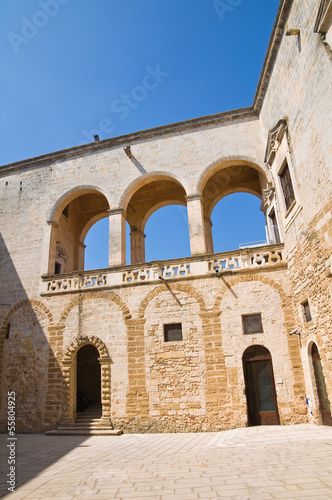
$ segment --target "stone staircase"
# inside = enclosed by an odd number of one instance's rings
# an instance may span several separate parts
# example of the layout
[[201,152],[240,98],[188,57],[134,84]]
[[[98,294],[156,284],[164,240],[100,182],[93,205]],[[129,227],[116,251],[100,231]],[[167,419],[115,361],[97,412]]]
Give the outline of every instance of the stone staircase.
[[78,412],[75,424],[73,427],[58,427],[58,429],[47,431],[45,435],[80,435],[109,436],[120,435],[123,433],[122,430],[116,430],[111,426],[106,426],[101,424],[100,421],[102,413],[102,409],[101,406],[93,405],[95,406],[89,406],[86,410],[82,412]]

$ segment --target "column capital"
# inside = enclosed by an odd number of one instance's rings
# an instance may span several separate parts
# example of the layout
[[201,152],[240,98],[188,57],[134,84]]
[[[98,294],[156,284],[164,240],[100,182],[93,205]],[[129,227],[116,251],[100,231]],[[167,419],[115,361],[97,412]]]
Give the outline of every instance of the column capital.
[[110,215],[108,216],[114,215],[121,214],[125,216],[126,214],[125,210],[121,208],[114,208],[116,209],[111,209],[107,210],[107,213]]
[[202,194],[198,193],[194,193],[196,194],[190,194],[192,195],[185,196],[186,201],[189,201],[202,200],[203,198]]

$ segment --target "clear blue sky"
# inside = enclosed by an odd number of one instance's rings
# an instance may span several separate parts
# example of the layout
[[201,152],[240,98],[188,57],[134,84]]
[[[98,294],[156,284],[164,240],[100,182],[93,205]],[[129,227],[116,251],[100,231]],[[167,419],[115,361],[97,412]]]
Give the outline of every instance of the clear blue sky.
[[[0,128],[1,136],[0,165],[90,142],[95,131],[102,139],[179,121],[251,105],[259,77],[278,6],[280,0],[147,0],[12,0],[0,3],[1,28],[0,26],[2,76],[0,80],[1,101]],[[150,91],[131,109],[127,105],[127,112],[118,112],[123,96],[142,83],[148,67],[153,69],[159,66],[161,72],[167,74],[156,88]],[[220,220],[225,231],[226,218],[248,207],[245,195],[231,197],[233,204],[227,205],[225,213],[216,214],[223,203],[218,204],[214,212],[214,227]],[[249,240],[265,239],[262,223],[258,221],[249,235]],[[215,251],[238,247],[238,243],[228,242],[224,233],[221,245],[215,240]],[[185,221],[185,208],[169,207],[180,215],[172,227]],[[147,251],[147,260],[162,257],[152,249]],[[173,257],[188,254],[184,244]],[[158,212],[148,222],[147,231],[155,222]],[[102,267],[93,256],[91,267]],[[180,227],[179,234],[186,232]],[[149,249],[149,234],[146,243]]]

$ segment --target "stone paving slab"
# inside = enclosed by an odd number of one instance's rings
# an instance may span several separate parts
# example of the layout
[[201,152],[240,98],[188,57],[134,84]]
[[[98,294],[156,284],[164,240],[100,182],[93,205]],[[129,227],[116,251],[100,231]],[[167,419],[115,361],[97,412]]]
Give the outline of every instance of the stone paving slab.
[[324,426],[300,425],[296,426],[265,426],[214,433],[180,434],[129,434],[116,437],[91,436],[86,438],[73,436],[17,435],[16,458],[16,475],[17,485],[15,493],[7,493],[8,453],[6,436],[0,436],[0,495],[13,500],[82,499],[150,500],[241,499],[251,500],[278,499],[332,499],[332,428]]

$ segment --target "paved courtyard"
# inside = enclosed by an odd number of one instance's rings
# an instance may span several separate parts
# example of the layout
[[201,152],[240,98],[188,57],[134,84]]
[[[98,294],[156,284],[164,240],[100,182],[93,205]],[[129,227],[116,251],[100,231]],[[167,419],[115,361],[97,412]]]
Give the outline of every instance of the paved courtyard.
[[68,499],[78,498],[158,500],[213,499],[217,498],[230,499],[332,499],[332,428],[323,426],[300,425],[296,426],[270,426],[239,429],[217,433],[124,435],[116,437],[80,437],[32,435],[18,435],[16,445],[16,492],[7,494],[6,475],[9,471],[8,459],[7,436],[0,436],[1,453],[0,472],[1,495],[11,499]]

